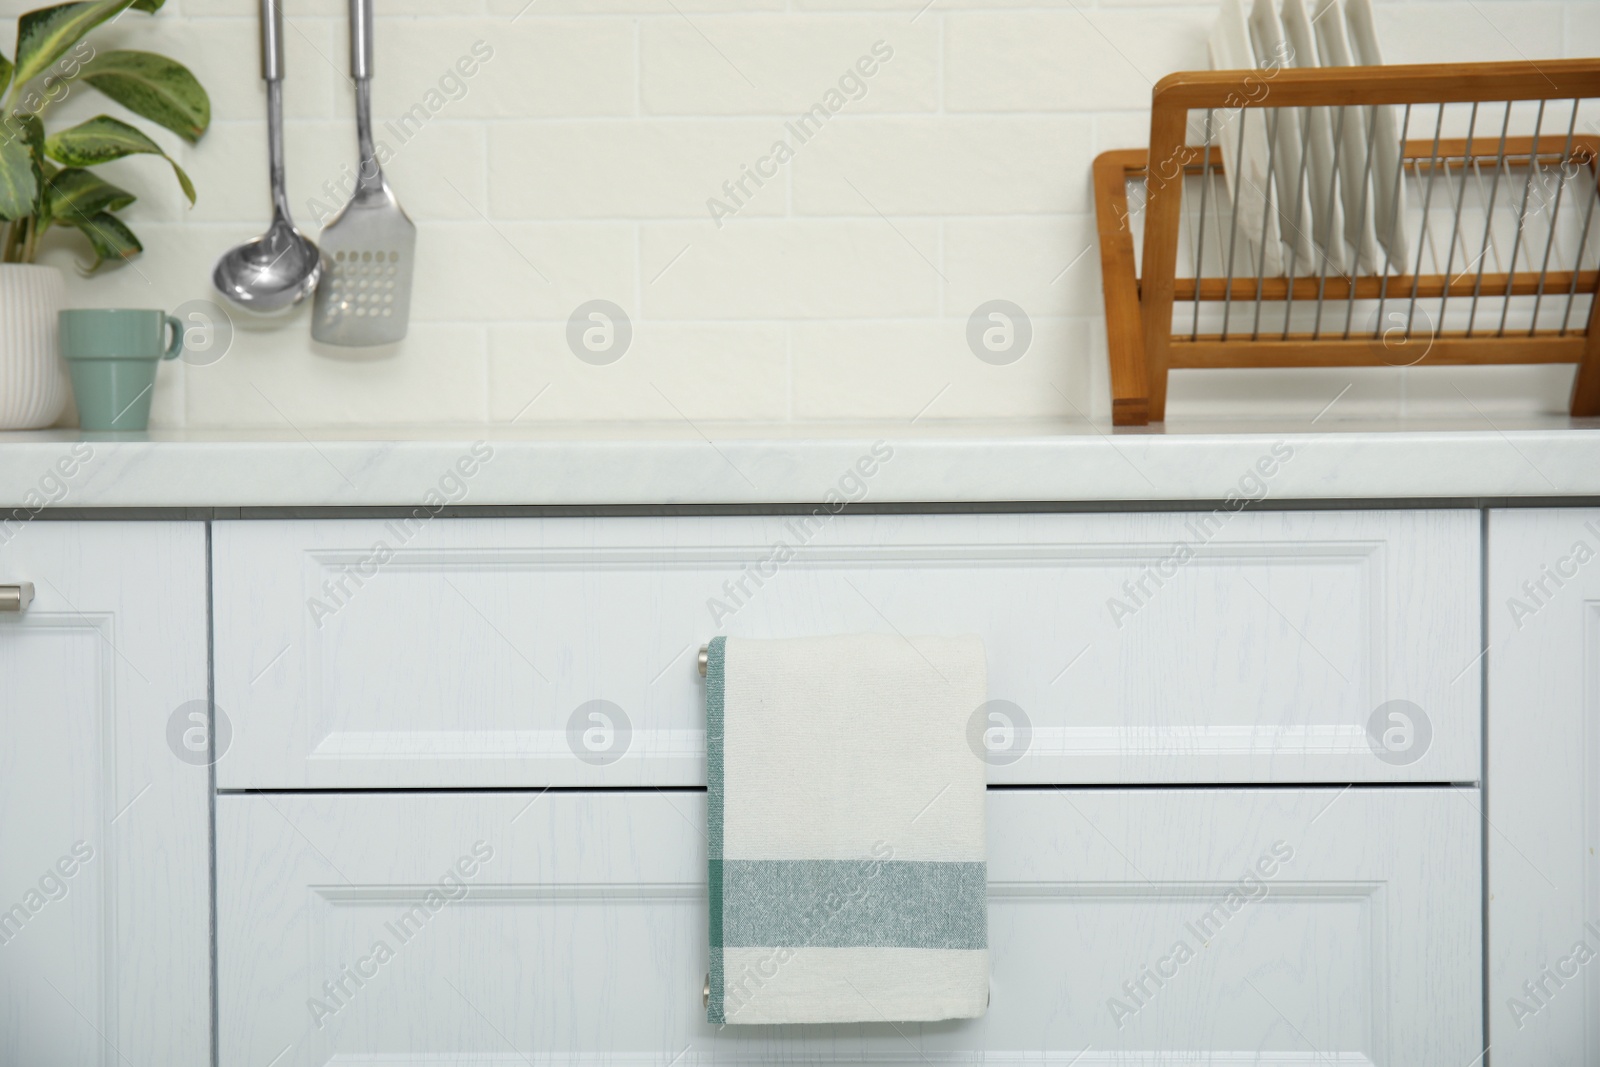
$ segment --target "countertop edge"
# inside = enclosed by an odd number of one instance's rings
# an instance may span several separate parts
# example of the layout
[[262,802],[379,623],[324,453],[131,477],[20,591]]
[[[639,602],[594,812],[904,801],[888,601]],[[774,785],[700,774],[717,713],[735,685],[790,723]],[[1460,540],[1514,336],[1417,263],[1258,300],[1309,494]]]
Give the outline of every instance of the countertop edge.
[[1580,499],[1600,496],[1600,427],[1546,429],[1371,432],[1192,434],[1083,434],[1015,437],[845,436],[829,438],[557,439],[319,440],[107,440],[61,435],[0,443],[0,513],[103,508],[638,507],[950,504],[1140,503],[1404,500],[1505,498]]

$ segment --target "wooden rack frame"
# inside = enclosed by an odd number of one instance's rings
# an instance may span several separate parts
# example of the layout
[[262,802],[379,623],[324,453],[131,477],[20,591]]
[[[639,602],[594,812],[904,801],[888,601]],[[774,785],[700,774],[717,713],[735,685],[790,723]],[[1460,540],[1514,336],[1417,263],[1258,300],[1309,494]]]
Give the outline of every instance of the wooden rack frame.
[[[1093,173],[1107,323],[1114,424],[1135,426],[1164,420],[1168,372],[1172,368],[1381,366],[1394,365],[1373,337],[1274,336],[1267,338],[1174,335],[1174,302],[1257,298],[1256,277],[1176,278],[1184,173],[1222,172],[1221,149],[1187,144],[1189,111],[1284,107],[1301,108],[1571,101],[1600,99],[1600,59],[1557,61],[1174,73],[1154,88],[1149,148],[1103,152],[1095,161]],[[1595,298],[1580,328],[1523,332],[1515,336],[1442,332],[1431,338],[1425,365],[1564,363],[1579,366],[1571,402],[1572,415],[1600,415],[1600,298]],[[1386,294],[1423,297],[1471,295],[1475,279],[1429,275],[1390,274],[1328,279],[1319,292],[1319,279],[1267,277],[1260,284],[1261,301],[1374,299]],[[1482,276],[1496,296],[1596,294],[1600,271],[1580,269],[1575,271],[1528,271]],[[1125,185],[1136,176],[1146,180],[1142,261],[1136,260]],[[1436,166],[1451,148],[1463,156],[1463,142],[1407,140],[1403,160],[1431,159]],[[1556,139],[1571,143],[1570,160],[1596,170],[1597,146],[1592,138],[1568,138]],[[1530,137],[1506,139],[1503,157],[1518,157],[1526,164],[1535,148]],[[1538,151],[1540,162],[1561,160],[1561,153]]]

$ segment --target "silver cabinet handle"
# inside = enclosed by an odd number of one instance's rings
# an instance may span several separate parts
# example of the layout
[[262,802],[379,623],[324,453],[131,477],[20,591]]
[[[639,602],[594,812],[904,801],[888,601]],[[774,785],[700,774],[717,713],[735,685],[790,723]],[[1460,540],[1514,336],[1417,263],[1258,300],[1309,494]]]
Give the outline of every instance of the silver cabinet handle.
[[0,612],[20,612],[26,610],[34,598],[34,585],[28,581],[19,583],[0,585]]

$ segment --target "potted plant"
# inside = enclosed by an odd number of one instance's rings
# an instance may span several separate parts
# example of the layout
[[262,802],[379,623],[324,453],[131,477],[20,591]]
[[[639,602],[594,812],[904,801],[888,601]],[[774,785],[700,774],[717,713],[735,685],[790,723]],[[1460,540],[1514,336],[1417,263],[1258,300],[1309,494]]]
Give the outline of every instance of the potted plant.
[[48,426],[59,416],[68,396],[65,371],[56,351],[57,317],[64,300],[64,281],[58,269],[34,264],[41,237],[53,227],[67,227],[83,235],[93,256],[85,274],[132,259],[143,245],[115,214],[136,200],[133,194],[95,175],[89,168],[131,155],[152,154],[167,160],[191,205],[196,195],[189,177],[152,138],[131,124],[106,114],[49,134],[41,116],[47,107],[87,84],[132,112],[196,143],[211,121],[209,96],[186,66],[159,54],[127,50],[96,51],[85,36],[130,8],[153,15],[165,0],[86,0],[31,11],[19,16],[15,62],[0,55],[0,284],[0,430]]

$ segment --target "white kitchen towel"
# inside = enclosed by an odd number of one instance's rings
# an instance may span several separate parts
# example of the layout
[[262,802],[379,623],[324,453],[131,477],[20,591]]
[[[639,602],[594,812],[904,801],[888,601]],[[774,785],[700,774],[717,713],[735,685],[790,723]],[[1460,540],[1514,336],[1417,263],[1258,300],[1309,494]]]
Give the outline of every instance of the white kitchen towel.
[[765,641],[717,637],[707,650],[707,708],[710,977],[709,1022],[739,1024],[930,1021],[981,1016],[988,1000],[985,810],[986,763],[971,724],[982,724],[986,682],[985,651],[979,638],[856,635]]

